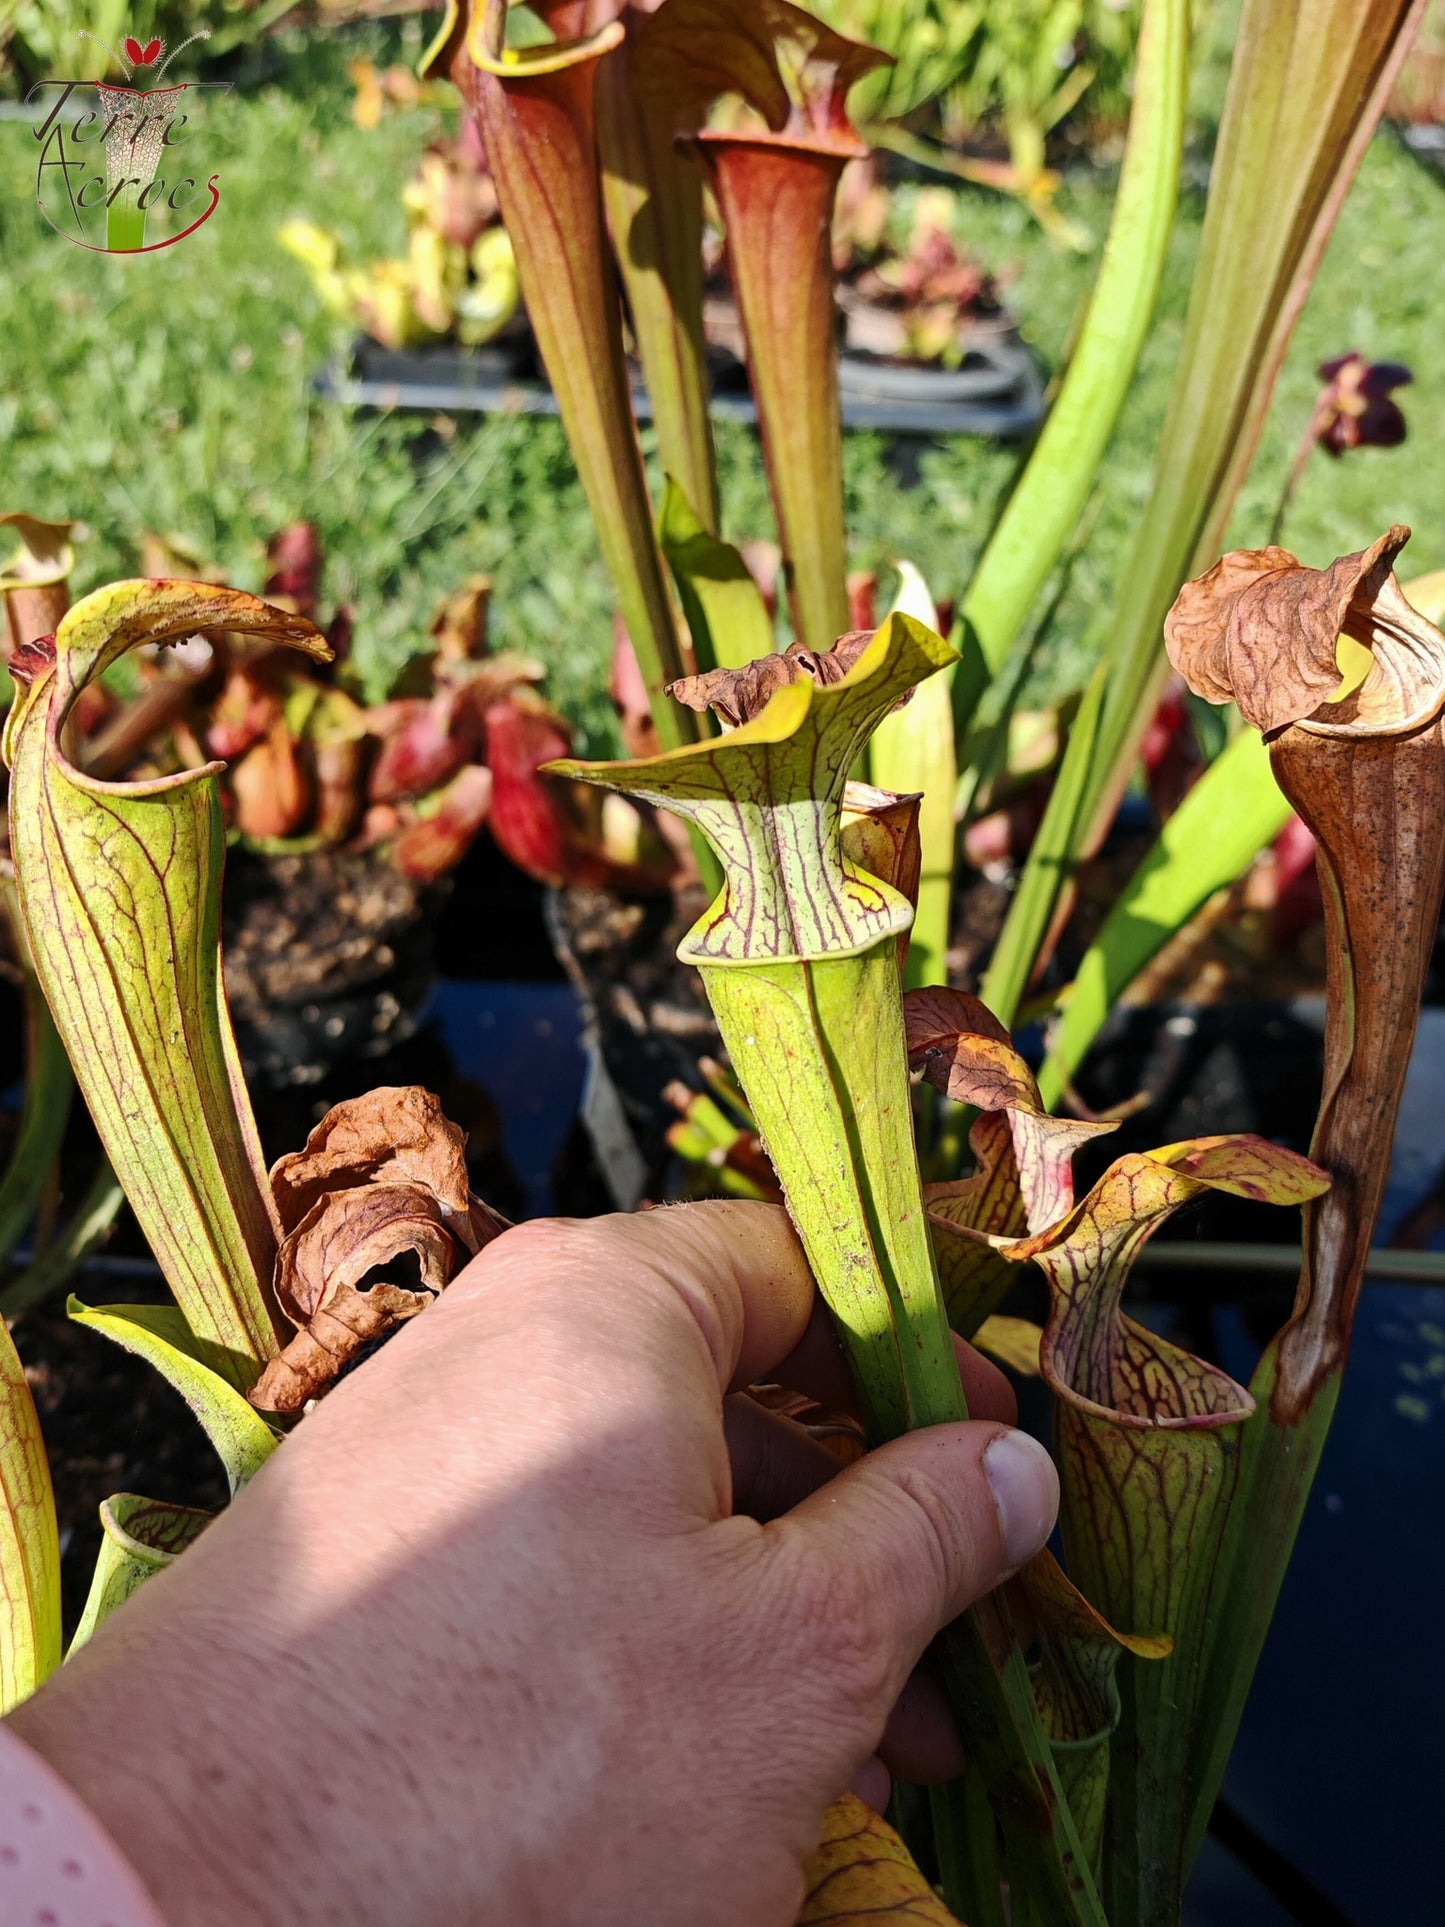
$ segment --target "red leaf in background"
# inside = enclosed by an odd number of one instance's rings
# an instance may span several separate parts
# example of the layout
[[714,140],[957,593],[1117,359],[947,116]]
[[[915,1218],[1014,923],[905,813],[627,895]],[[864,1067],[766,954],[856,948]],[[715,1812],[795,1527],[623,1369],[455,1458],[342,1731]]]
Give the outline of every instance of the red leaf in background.
[[498,845],[517,866],[555,885],[568,881],[601,882],[606,866],[598,859],[599,874],[586,878],[573,874],[577,867],[559,798],[562,784],[556,779],[538,777],[541,764],[570,754],[570,733],[563,722],[548,709],[509,699],[492,704],[485,712],[487,759],[494,779],[490,829]]
[[404,875],[418,881],[432,881],[449,872],[463,857],[488,816],[493,793],[492,773],[481,764],[467,764],[457,773],[445,791],[439,808],[430,815],[411,822],[398,838],[391,851],[392,861]]
[[614,639],[610,683],[610,695],[618,716],[624,744],[628,757],[640,760],[659,754],[662,748],[653,720],[645,681],[626,625],[619,612],[614,615],[613,633]]
[[604,846],[601,799],[597,791],[573,780],[539,774],[540,766],[570,753],[570,733],[565,722],[538,697],[524,690],[489,706],[485,713],[487,757],[494,781],[490,826],[499,848],[515,865],[555,887],[566,884],[611,887],[636,894],[655,894],[667,889],[674,865],[622,862],[608,855]]
[[332,650],[334,663],[339,665],[349,657],[354,627],[354,616],[350,607],[343,604],[336,608],[326,629],[326,638]]
[[372,727],[383,743],[371,776],[368,793],[372,802],[383,803],[430,794],[476,757],[480,747],[480,731],[475,712],[463,689],[450,689],[431,699],[409,698],[389,704],[373,714]]
[[1203,757],[1190,723],[1184,679],[1175,673],[1166,685],[1140,748],[1151,802],[1161,817],[1169,817],[1203,769]]
[[852,572],[847,579],[850,629],[874,631],[877,627],[877,574],[873,571]]
[[234,802],[233,824],[244,837],[259,840],[285,837],[296,833],[310,806],[309,785],[296,740],[279,714],[266,737],[252,746],[229,770],[229,783]]
[[280,696],[256,673],[257,663],[245,662],[233,667],[212,707],[209,723],[205,730],[205,744],[209,755],[223,761],[234,762],[267,736],[283,712]]
[[1323,903],[1316,861],[1316,838],[1297,815],[1292,815],[1273,843],[1275,901],[1270,920],[1270,941],[1272,949],[1283,952],[1323,915]]
[[303,521],[288,525],[271,538],[266,552],[270,570],[262,594],[270,601],[280,601],[309,620],[315,621],[323,562],[318,532],[314,523]]

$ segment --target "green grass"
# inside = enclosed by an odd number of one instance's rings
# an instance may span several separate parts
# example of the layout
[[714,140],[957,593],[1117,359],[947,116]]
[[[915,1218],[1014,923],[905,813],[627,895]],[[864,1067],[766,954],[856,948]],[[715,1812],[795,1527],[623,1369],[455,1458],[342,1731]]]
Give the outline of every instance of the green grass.
[[[379,684],[422,640],[433,601],[471,571],[495,576],[497,639],[546,658],[555,695],[595,750],[611,740],[605,689],[612,598],[562,435],[555,422],[368,418],[317,399],[309,385],[315,367],[342,348],[348,331],[321,310],[300,267],[275,245],[275,228],[294,213],[331,225],[360,258],[398,250],[405,226],[398,192],[424,142],[445,122],[438,108],[390,116],[370,134],[352,125],[345,60],[361,50],[397,57],[405,33],[373,28],[283,41],[285,67],[271,84],[242,90],[206,108],[205,164],[219,173],[223,201],[213,221],[179,248],[128,261],[70,248],[43,225],[32,200],[35,145],[23,124],[0,122],[0,438],[3,506],[82,518],[89,528],[77,576],[82,589],[132,570],[146,529],[176,534],[246,587],[260,585],[266,535],[296,516],[316,519],[328,547],[330,593],[356,607],[362,664]],[[1431,453],[1445,437],[1445,376],[1432,309],[1445,188],[1387,134],[1369,152],[1304,318],[1233,536],[1241,544],[1265,540],[1274,500],[1314,392],[1313,365],[1350,347],[1412,365],[1417,383],[1402,396],[1411,430],[1407,446],[1312,465],[1284,536],[1311,563],[1364,544],[1393,519],[1415,524],[1410,571],[1445,565],[1445,468]],[[846,444],[848,512],[858,567],[912,557],[941,597],[961,591],[1018,457],[1012,450],[969,439],[925,447],[907,486],[885,438],[855,435]],[[1157,326],[1113,447],[1037,680],[1041,691],[1076,683],[1106,632],[1110,597],[1145,495],[1181,326],[1203,197],[1196,186],[1182,211]],[[1008,280],[1009,298],[1046,365],[1055,366],[1094,269],[1093,258],[1061,253],[1013,202],[966,191],[964,222],[974,249]],[[736,540],[770,533],[771,517],[753,436],[736,428],[719,434],[727,529]],[[1113,186],[1108,173],[1081,168],[1067,183],[1068,210],[1103,235]],[[1202,109],[1217,95],[1217,62],[1203,70]]]

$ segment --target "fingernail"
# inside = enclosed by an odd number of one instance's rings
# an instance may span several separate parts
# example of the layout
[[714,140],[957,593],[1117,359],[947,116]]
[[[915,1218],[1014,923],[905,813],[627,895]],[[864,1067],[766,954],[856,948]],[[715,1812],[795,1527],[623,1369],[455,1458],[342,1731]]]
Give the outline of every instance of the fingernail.
[[1051,1531],[1058,1511],[1059,1491],[1057,1472],[1046,1449],[1025,1432],[1015,1430],[999,1433],[986,1447],[982,1463],[998,1511],[1006,1563],[1010,1570],[1019,1568],[1043,1546]]

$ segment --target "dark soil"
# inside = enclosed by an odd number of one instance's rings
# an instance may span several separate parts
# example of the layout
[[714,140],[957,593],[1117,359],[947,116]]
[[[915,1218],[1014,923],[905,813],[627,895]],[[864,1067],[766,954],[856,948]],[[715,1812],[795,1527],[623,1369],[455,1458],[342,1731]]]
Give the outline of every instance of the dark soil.
[[332,1064],[381,1055],[409,1036],[435,975],[432,914],[445,892],[440,886],[420,887],[378,855],[324,852],[264,858],[238,849],[229,861],[223,912],[227,990],[248,1079],[273,1086],[318,1082]]

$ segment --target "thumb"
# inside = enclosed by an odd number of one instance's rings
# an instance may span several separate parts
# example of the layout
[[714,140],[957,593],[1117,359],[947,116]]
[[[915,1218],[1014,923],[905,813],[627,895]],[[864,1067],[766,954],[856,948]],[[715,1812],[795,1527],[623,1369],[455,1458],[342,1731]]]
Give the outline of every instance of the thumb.
[[982,1421],[929,1427],[882,1446],[850,1467],[773,1525],[785,1564],[795,1564],[800,1596],[812,1603],[817,1658],[855,1675],[826,1682],[882,1721],[918,1659],[937,1632],[1028,1560],[1046,1541],[1058,1512],[1058,1476],[1048,1451],[1025,1433]]

